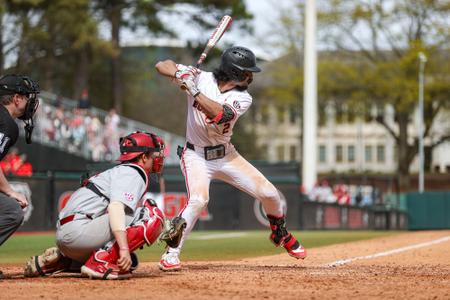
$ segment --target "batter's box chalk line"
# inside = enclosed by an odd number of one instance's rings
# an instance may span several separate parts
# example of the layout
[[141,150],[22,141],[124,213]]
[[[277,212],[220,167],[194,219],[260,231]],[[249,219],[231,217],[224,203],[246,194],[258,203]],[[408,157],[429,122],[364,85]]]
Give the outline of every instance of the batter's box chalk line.
[[335,267],[343,265],[359,260],[364,260],[393,255],[396,254],[408,251],[426,247],[450,241],[450,236],[446,236],[438,239],[427,242],[416,244],[411,245],[387,251],[377,253],[364,256],[360,256],[341,260],[339,260],[323,265],[326,267]]

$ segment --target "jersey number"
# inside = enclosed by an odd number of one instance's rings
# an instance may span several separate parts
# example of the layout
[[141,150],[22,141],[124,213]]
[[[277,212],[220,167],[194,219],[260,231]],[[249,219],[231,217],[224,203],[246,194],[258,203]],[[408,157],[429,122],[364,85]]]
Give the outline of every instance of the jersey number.
[[5,147],[9,140],[9,137],[6,136],[2,133],[0,133],[0,153],[3,153],[5,149]]
[[225,123],[223,127],[223,130],[222,134],[224,134],[228,132],[229,132],[230,124],[231,123]]

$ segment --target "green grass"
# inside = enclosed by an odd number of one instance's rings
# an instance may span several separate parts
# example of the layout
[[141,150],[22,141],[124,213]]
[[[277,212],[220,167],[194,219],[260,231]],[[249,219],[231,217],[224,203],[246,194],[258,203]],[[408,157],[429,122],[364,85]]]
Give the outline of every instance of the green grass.
[[[182,255],[182,259],[187,260],[230,260],[260,256],[271,255],[283,252],[283,249],[274,247],[268,240],[269,231],[198,231],[191,234],[185,245]],[[0,247],[0,264],[11,264],[22,263],[31,256],[40,254],[45,249],[54,245],[55,236],[52,234],[26,236],[22,235],[13,236],[5,244]],[[297,231],[293,233],[301,242],[306,248],[311,248],[360,240],[368,239],[396,234],[399,233],[394,231]],[[141,261],[158,261],[160,256],[164,250],[164,244],[157,244],[150,247],[146,247],[138,252]],[[245,233],[245,235],[237,237],[203,240],[198,239],[213,234],[222,234],[224,233]]]

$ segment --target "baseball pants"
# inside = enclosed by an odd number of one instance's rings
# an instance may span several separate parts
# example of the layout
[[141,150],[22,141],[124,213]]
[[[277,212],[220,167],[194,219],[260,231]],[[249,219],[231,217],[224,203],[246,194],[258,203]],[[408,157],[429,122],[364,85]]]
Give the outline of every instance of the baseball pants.
[[0,246],[19,228],[23,221],[24,213],[18,202],[14,199],[10,197],[3,193],[0,193]]
[[180,251],[184,242],[198,219],[203,208],[206,207],[209,201],[209,190],[211,180],[216,179],[220,180],[232,185],[261,202],[266,213],[277,216],[283,215],[281,200],[278,191],[271,182],[258,170],[237,152],[231,144],[228,144],[226,148],[226,156],[220,159],[207,161],[204,157],[204,149],[196,146],[196,150],[186,149],[184,150],[180,164],[184,175],[188,194],[188,203],[180,215],[186,220],[187,224],[181,243],[177,249],[171,249],[171,251]]
[[[105,214],[94,219],[89,219],[83,216],[61,226],[58,221],[56,236],[56,243],[59,249],[65,256],[81,263],[85,263],[93,252],[105,246],[109,242],[113,240],[114,236],[111,230],[109,220],[109,215]],[[138,208],[134,216],[126,215],[126,222],[128,227],[136,219],[138,218],[140,210]]]

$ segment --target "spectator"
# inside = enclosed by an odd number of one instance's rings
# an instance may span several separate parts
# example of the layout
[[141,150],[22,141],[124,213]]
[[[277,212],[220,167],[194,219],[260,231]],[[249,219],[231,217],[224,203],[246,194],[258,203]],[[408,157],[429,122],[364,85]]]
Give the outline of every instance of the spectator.
[[119,149],[118,146],[117,141],[119,137],[118,126],[119,128],[120,118],[118,114],[117,115],[115,108],[111,108],[108,114],[105,118],[105,130],[106,146],[108,150],[107,153],[109,153],[112,157],[116,155],[116,153],[119,153]]
[[351,198],[346,185],[342,184],[337,184],[339,185],[335,185],[334,189],[334,193],[337,203],[341,205],[350,205],[350,202]]
[[84,88],[86,89],[83,89],[80,99],[78,101],[78,108],[85,110],[89,109],[91,106],[90,100],[89,97],[88,89]]
[[332,203],[336,202],[336,199],[331,188],[326,180],[322,180],[319,186],[317,183],[308,195],[310,199],[314,201]]

